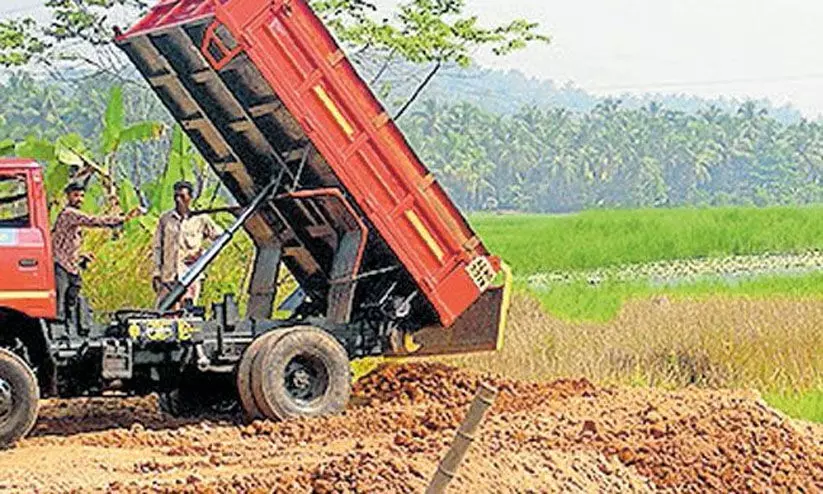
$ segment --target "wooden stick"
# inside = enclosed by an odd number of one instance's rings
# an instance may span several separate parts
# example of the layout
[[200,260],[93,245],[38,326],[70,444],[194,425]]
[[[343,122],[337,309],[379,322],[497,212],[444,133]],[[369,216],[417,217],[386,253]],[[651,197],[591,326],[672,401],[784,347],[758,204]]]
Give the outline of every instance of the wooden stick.
[[495,400],[497,395],[497,390],[483,383],[458,431],[450,449],[439,465],[438,469],[425,494],[440,494],[444,493],[449,483],[454,477],[470,446],[475,441],[475,435],[484,416]]

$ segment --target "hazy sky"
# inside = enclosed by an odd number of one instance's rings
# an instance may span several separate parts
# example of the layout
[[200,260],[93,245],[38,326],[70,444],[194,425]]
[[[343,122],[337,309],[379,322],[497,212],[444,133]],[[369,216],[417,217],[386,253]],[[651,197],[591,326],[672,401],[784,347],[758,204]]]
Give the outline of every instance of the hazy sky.
[[[553,38],[552,45],[533,48],[503,59],[481,54],[483,64],[503,68],[516,68],[528,74],[561,82],[571,81],[583,88],[599,94],[630,92],[688,93],[703,96],[768,97],[777,105],[791,103],[809,116],[823,115],[823,2],[809,0],[467,0],[468,8],[490,23],[523,17],[540,22]],[[0,17],[6,11],[41,6],[44,0],[0,0]],[[376,0],[382,4],[393,4],[396,0]]]

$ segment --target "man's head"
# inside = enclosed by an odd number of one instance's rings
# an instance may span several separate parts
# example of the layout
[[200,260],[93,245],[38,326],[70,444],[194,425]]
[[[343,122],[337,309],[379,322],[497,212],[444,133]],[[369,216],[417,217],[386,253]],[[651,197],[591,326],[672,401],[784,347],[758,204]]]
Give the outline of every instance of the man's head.
[[70,182],[65,189],[69,206],[73,207],[78,208],[83,204],[85,195],[85,188],[82,183],[74,182]]
[[194,190],[193,185],[187,181],[179,181],[174,184],[174,195],[176,208],[178,212],[184,214],[189,212]]

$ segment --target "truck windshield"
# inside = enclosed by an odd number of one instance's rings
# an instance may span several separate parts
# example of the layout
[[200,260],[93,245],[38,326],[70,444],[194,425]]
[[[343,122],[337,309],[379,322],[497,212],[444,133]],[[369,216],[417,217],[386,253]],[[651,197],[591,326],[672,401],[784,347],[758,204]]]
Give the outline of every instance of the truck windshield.
[[0,175],[0,229],[9,228],[22,228],[30,225],[28,206],[26,181],[25,177],[17,175],[5,176]]

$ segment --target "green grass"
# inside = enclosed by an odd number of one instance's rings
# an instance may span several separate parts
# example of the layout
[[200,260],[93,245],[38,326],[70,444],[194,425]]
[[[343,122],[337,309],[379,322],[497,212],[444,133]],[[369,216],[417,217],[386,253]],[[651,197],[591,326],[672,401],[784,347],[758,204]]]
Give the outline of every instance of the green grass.
[[823,248],[823,206],[808,207],[681,209],[590,211],[566,216],[477,214],[470,217],[470,222],[491,251],[502,256],[520,276],[543,272],[599,268],[617,265],[702,257],[760,254],[770,252],[788,253]]
[[[522,288],[526,288],[523,278],[536,273],[593,269],[625,265],[694,258],[800,252],[823,248],[823,206],[802,207],[626,210],[590,211],[564,216],[475,214],[470,217],[471,224],[493,253],[501,256],[512,266]],[[701,297],[719,294],[732,296],[769,297],[773,296],[823,298],[823,275],[814,274],[797,277],[781,276],[732,283],[723,281],[702,281],[669,288],[652,287],[642,282],[629,283],[607,282],[594,286],[582,282],[555,286],[534,293],[552,314],[570,320],[607,321],[614,317],[627,301],[658,295],[677,297]]]
[[773,407],[782,411],[792,417],[818,423],[823,423],[823,389],[802,394],[771,394],[764,396],[765,400]]

